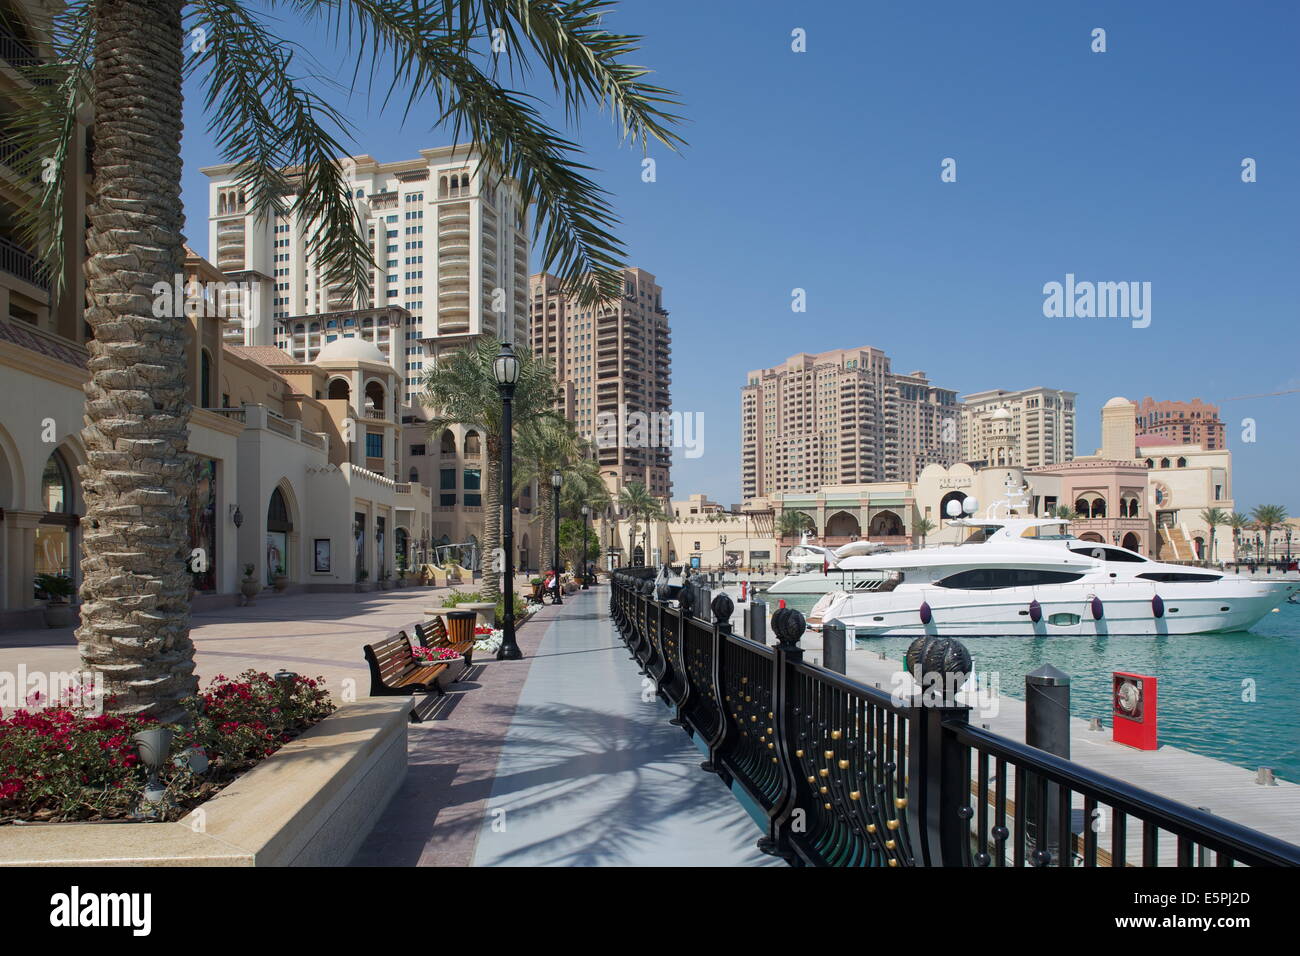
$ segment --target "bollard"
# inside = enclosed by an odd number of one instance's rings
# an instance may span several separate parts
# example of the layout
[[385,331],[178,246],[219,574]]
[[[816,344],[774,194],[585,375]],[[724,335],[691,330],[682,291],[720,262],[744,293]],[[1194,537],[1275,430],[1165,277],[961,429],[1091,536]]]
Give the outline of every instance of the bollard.
[[710,588],[701,586],[698,590],[698,597],[695,609],[695,615],[697,619],[705,623],[712,623],[712,610],[711,606],[712,596],[712,592]]
[[821,633],[823,648],[823,666],[827,669],[842,674],[846,674],[846,629],[843,624],[837,621],[823,622]]
[[749,603],[746,636],[751,640],[761,644],[767,644],[767,605],[765,601],[754,600]]
[[[1048,663],[1025,676],[1026,723],[1025,741],[1028,745],[1068,759],[1070,755],[1070,677]],[[1025,795],[1028,844],[1041,860],[1057,864],[1062,853],[1073,853],[1072,848],[1059,846],[1060,808],[1060,786],[1052,782],[1046,786],[1045,806],[1040,808],[1041,786],[1036,775],[1027,774]],[[1044,832],[1038,833],[1040,816],[1044,825]]]

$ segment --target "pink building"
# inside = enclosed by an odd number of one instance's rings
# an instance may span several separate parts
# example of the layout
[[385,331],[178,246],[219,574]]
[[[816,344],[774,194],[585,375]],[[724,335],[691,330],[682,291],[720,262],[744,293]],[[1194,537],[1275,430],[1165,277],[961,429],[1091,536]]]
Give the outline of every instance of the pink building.
[[1196,398],[1190,402],[1172,401],[1157,401],[1147,396],[1139,403],[1136,414],[1136,430],[1145,436],[1160,436],[1175,444],[1195,444],[1208,452],[1226,448],[1225,425],[1219,418],[1219,408]]
[[1040,466],[1025,470],[1031,475],[1036,494],[1046,494],[1048,481],[1054,480],[1057,504],[1072,508],[1081,516],[1072,522],[1071,531],[1082,540],[1116,545],[1144,554],[1152,554],[1154,532],[1151,518],[1146,512],[1148,470],[1145,465],[1129,461],[1098,459],[1082,459],[1056,465]]

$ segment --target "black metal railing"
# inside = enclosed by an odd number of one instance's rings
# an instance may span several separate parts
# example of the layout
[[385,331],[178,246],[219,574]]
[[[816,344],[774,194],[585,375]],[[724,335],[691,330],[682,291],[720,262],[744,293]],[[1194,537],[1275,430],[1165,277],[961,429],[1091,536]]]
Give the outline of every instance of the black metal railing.
[[1300,847],[1165,798],[1038,749],[972,726],[954,691],[970,672],[970,656],[959,642],[943,638],[921,638],[909,648],[906,665],[917,681],[905,696],[892,695],[805,662],[798,644],[805,622],[797,610],[778,610],[771,623],[779,643],[772,647],[731,633],[732,600],[719,593],[707,609],[694,607],[702,593],[687,585],[671,601],[669,591],[653,594],[655,569],[636,568],[614,572],[610,612],[635,660],[674,713],[673,721],[698,740],[708,757],[701,766],[744,792],[766,824],[758,846],[798,866],[1248,866],[1300,865]]

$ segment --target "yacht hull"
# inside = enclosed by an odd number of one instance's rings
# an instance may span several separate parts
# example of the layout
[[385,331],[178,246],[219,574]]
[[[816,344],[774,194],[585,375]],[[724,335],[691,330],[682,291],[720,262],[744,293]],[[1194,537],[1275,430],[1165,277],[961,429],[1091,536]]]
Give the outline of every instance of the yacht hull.
[[[1296,585],[1247,581],[1226,581],[1215,584],[1165,584],[1157,587],[1132,583],[1013,588],[979,591],[921,587],[879,594],[851,594],[833,604],[824,612],[823,621],[835,619],[854,628],[857,636],[925,636],[1183,635],[1245,631],[1286,601]],[[930,609],[930,623],[921,623],[921,607],[924,602]],[[1163,614],[1157,617],[1155,596],[1160,595]],[[1100,601],[1101,616],[1096,618],[1093,597]],[[1035,621],[1031,603],[1037,601],[1040,619]]]

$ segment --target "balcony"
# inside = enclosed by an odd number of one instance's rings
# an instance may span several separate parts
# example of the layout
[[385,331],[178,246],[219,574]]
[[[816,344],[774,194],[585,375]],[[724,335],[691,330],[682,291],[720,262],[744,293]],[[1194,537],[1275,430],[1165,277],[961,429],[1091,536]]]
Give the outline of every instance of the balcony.
[[44,265],[33,255],[22,247],[8,239],[0,237],[0,270],[16,277],[47,292],[50,290],[50,278]]

